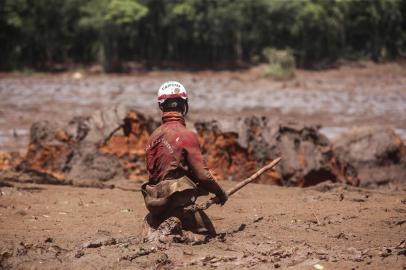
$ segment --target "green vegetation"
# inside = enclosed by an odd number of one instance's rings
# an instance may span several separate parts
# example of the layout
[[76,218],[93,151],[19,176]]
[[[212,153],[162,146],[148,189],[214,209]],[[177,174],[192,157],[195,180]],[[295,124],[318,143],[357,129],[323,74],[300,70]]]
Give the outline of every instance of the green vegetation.
[[269,64],[264,74],[266,77],[270,77],[281,80],[285,79],[289,79],[295,76],[295,60],[293,54],[288,50],[278,50],[271,48],[266,48],[263,53]]
[[186,66],[215,66],[221,63],[249,62],[250,59],[260,59],[264,49],[270,47],[280,50],[288,50],[292,52],[298,66],[308,68],[321,68],[331,65],[339,58],[384,60],[403,56],[406,52],[406,1],[398,0],[347,1],[335,0],[314,0],[292,1],[269,0],[97,0],[2,0],[0,6],[0,70],[21,69],[25,67],[42,70],[64,68],[74,64],[101,63],[107,72],[123,70],[123,63],[133,61],[144,63],[147,68],[169,63],[176,63]]

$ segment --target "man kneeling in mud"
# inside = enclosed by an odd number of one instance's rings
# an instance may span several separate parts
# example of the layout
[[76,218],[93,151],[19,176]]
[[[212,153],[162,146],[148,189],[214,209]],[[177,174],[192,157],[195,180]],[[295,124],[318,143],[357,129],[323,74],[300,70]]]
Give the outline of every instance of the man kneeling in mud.
[[210,192],[216,195],[222,205],[227,201],[227,194],[215,180],[205,164],[199,145],[196,133],[186,128],[184,116],[188,113],[188,101],[186,89],[179,83],[172,80],[163,84],[158,90],[158,103],[162,113],[162,125],[151,134],[146,149],[146,158],[149,181],[143,184],[142,189],[146,206],[149,211],[145,221],[147,228],[144,232],[146,239],[152,240],[150,234],[161,231],[165,234],[177,233],[169,231],[174,230],[181,234],[182,229],[206,236],[215,236],[216,232],[213,225],[206,214],[202,211],[192,212],[184,212],[185,207],[194,204],[198,196],[206,195]]

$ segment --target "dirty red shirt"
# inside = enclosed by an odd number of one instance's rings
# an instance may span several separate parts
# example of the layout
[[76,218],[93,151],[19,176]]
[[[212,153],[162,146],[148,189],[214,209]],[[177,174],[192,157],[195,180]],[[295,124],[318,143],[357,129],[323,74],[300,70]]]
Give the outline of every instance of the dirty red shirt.
[[163,124],[152,133],[146,146],[146,158],[147,168],[149,175],[149,184],[156,184],[167,179],[176,179],[186,175],[197,184],[208,191],[218,195],[224,192],[208,170],[203,158],[196,134],[186,128],[184,119],[181,113],[173,112],[164,112],[162,118]]

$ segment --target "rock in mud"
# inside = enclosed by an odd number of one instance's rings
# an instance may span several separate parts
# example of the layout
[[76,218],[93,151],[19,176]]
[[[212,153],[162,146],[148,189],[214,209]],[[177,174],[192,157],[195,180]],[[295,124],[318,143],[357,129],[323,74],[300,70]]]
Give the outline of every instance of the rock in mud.
[[342,134],[334,141],[334,150],[340,159],[353,165],[358,170],[361,183],[362,186],[374,186],[396,181],[406,181],[406,147],[400,137],[391,129],[383,127],[358,127],[353,128]]

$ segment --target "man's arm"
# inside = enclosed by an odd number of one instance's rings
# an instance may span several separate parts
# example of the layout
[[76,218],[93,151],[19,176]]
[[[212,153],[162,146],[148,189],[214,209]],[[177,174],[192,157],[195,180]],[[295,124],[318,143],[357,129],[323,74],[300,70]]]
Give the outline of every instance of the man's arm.
[[186,152],[186,160],[189,168],[195,178],[194,180],[205,189],[219,197],[222,205],[227,201],[227,194],[217,182],[209,171],[200,149],[200,148],[196,134],[190,131],[183,139],[183,145]]

